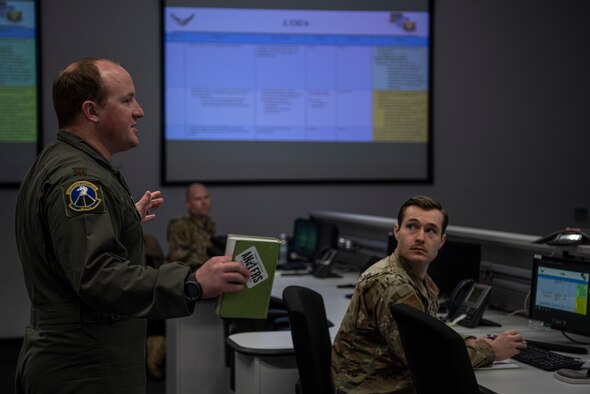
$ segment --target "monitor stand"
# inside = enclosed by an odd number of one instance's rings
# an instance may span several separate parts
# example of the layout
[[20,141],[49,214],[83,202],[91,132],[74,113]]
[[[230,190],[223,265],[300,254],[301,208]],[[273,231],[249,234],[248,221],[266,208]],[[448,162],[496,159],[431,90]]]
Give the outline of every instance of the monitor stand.
[[576,354],[587,354],[588,352],[586,348],[578,346],[559,344],[546,342],[533,340],[526,340],[527,343],[537,347],[547,349],[545,350],[557,351]]

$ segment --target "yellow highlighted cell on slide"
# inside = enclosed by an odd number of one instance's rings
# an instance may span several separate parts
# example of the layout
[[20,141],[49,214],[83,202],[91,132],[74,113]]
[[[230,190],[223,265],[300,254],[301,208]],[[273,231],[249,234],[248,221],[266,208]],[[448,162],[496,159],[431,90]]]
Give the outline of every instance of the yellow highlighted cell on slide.
[[378,142],[427,142],[428,136],[428,100],[426,92],[390,91],[375,91],[373,95],[373,141]]
[[37,135],[37,93],[35,87],[0,87],[0,142],[35,142]]

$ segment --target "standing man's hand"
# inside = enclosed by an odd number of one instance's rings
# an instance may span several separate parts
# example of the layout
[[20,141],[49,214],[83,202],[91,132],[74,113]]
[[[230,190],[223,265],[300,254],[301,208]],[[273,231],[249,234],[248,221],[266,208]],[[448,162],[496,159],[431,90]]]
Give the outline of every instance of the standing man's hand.
[[206,262],[195,272],[195,276],[202,289],[202,298],[213,298],[227,292],[236,292],[242,289],[250,276],[250,272],[240,263],[232,261],[230,256],[217,256],[211,258]]
[[141,222],[142,224],[152,220],[157,216],[153,212],[163,203],[163,199],[160,191],[153,191],[155,192],[146,191],[142,197],[135,205],[138,212],[141,218]]

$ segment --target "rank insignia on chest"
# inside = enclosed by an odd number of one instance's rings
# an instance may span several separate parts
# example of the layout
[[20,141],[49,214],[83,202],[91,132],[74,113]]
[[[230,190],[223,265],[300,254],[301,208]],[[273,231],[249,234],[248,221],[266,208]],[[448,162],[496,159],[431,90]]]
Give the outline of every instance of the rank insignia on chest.
[[71,184],[65,191],[65,201],[68,214],[75,213],[82,213],[94,211],[95,213],[104,212],[104,204],[102,200],[102,191],[100,190],[100,186],[91,182],[82,180],[83,181],[77,181]]

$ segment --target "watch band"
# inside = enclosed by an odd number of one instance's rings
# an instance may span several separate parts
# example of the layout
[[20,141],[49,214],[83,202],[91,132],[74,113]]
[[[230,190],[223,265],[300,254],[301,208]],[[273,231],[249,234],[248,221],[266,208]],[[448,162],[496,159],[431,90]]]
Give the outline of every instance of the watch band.
[[190,302],[195,302],[200,300],[202,295],[202,290],[201,286],[196,279],[194,273],[190,272],[188,276],[186,277],[184,285],[184,291],[185,299]]

